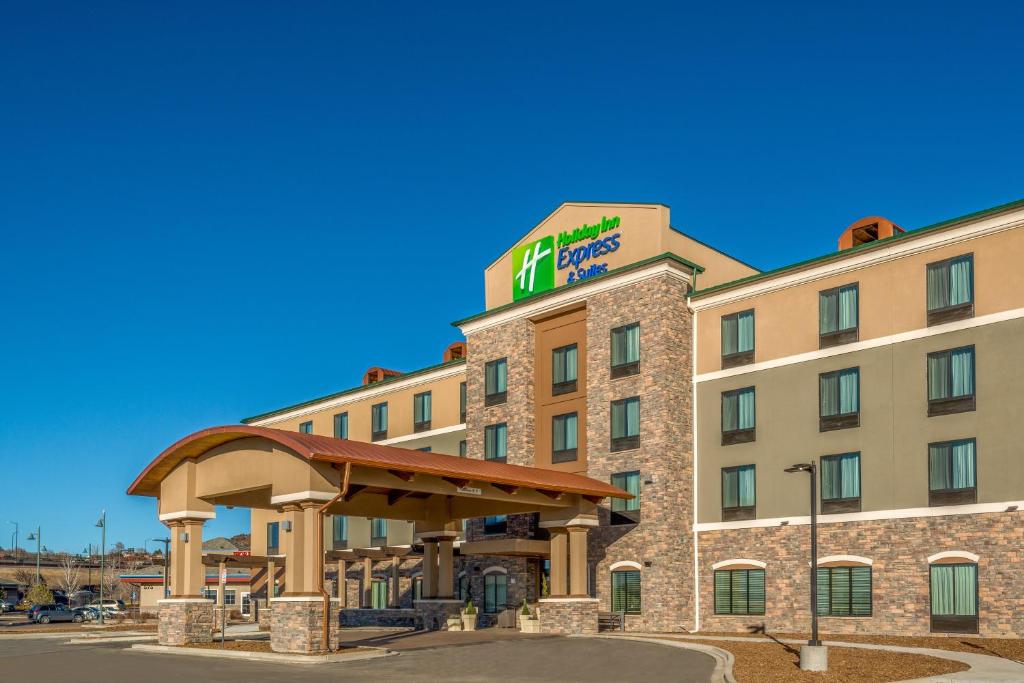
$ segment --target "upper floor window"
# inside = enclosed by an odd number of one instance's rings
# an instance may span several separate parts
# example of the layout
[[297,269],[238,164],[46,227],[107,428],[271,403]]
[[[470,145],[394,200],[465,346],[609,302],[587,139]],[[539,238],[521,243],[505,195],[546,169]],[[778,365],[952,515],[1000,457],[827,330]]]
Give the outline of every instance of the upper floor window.
[[755,387],[746,388],[723,392],[721,417],[722,427],[722,446],[755,441],[756,436],[755,393]]
[[280,554],[279,535],[280,522],[269,522],[266,527],[267,531],[267,555],[275,555]]
[[461,457],[466,457],[468,452],[467,441],[464,439],[459,441],[458,455]]
[[632,499],[626,500],[615,498],[611,498],[611,509],[610,524],[614,525],[623,524],[634,524],[640,522],[640,471],[635,471],[611,474],[611,484],[633,495]]
[[507,457],[507,423],[492,424],[485,427],[484,452],[484,458],[488,460],[499,460],[504,462]]
[[929,444],[929,504],[933,506],[965,504],[976,503],[976,439],[963,439]]
[[460,423],[466,423],[467,403],[467,382],[460,382]]
[[431,427],[432,409],[432,395],[430,391],[414,394],[413,401],[413,412],[414,432],[428,431]]
[[375,545],[382,544],[385,542],[388,534],[388,520],[381,518],[373,518],[371,521],[371,543]]
[[640,397],[632,397],[611,402],[611,426],[610,451],[618,451],[638,448],[640,443]]
[[861,505],[860,452],[823,456],[820,463],[821,491],[821,510],[822,514],[860,511]]
[[723,521],[755,519],[756,500],[755,465],[744,465],[741,466],[722,468],[722,517]]
[[935,632],[978,633],[978,585],[977,564],[971,563],[961,564],[930,564],[931,631]]
[[927,307],[928,325],[933,325],[973,317],[974,313],[973,290],[973,254],[967,254],[927,265]]
[[826,290],[819,292],[819,348],[825,348],[855,341],[859,338],[858,307],[858,284],[853,284]]
[[611,377],[616,378],[639,374],[640,358],[640,327],[639,322],[615,328],[611,332]]
[[503,534],[507,532],[507,515],[493,515],[484,518],[484,534]]
[[552,420],[552,462],[557,463],[577,460],[577,435],[578,425],[577,412],[554,416]]
[[611,612],[634,614],[641,614],[641,570],[632,569],[630,570],[617,570],[612,572],[611,601]]
[[849,368],[843,370],[819,374],[819,396],[820,404],[819,431],[828,431],[859,426],[859,368]]
[[754,359],[754,310],[749,310],[727,315],[721,317],[722,366],[723,369],[751,363]]
[[334,550],[343,549],[347,548],[348,534],[348,521],[346,516],[340,515],[335,515],[332,519],[332,537]]
[[552,395],[558,395],[577,391],[577,344],[573,344],[552,350]]
[[974,368],[975,350],[973,345],[965,347],[928,354],[927,364],[928,384],[928,416],[934,416],[975,410],[975,372]]
[[765,611],[765,569],[736,569],[732,570],[714,570],[714,608],[715,614],[730,615],[763,615]]
[[313,434],[313,425],[312,421],[301,422],[298,429],[299,433],[308,434]]
[[385,402],[376,404],[371,407],[371,440],[376,441],[386,439],[388,431],[388,404]]
[[505,403],[507,399],[507,358],[503,358],[485,363],[485,405],[490,406]]
[[349,423],[347,411],[342,413],[335,414],[333,419],[334,427],[334,438],[348,439],[349,429],[348,430]]
[[870,566],[844,566],[842,567],[819,567],[816,572],[817,588],[817,610],[819,615],[834,616],[872,616],[872,574]]

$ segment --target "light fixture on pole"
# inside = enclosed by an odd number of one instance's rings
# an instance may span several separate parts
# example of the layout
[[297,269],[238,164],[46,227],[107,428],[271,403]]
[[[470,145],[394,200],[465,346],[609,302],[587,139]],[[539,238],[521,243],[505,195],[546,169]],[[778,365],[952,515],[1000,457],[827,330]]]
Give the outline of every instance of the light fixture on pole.
[[164,599],[168,598],[168,580],[169,558],[169,545],[172,539],[168,537],[167,538],[157,539],[148,539],[155,542],[163,543],[164,547],[163,558],[164,562],[163,581],[163,597]]
[[101,626],[105,623],[104,614],[105,606],[103,601],[104,597],[105,565],[105,541],[106,521],[105,510],[103,510],[100,517],[95,526],[101,528],[101,546],[100,569],[99,581],[100,589],[99,612],[99,622]]
[[36,571],[35,584],[37,585],[41,584],[40,571],[41,534],[41,527],[37,527],[36,531],[31,533],[27,536],[27,540],[31,541],[34,540],[37,542],[36,565]]
[[800,669],[811,671],[827,671],[828,666],[827,655],[827,648],[823,646],[819,638],[818,627],[817,602],[817,465],[813,461],[809,463],[798,463],[784,470],[788,473],[794,473],[805,472],[809,474],[810,492],[810,532],[811,536],[810,547],[810,601],[811,623],[811,637],[807,644],[801,647],[800,656]]
[[8,521],[7,523],[12,525],[16,528],[12,536],[12,548],[14,553],[14,557],[17,558],[18,554],[19,523],[14,521]]

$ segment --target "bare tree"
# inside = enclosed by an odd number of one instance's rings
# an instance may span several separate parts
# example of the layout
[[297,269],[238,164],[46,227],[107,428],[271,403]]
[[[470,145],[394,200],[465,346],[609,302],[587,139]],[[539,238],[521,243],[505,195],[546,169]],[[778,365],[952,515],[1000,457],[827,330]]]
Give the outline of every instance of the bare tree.
[[14,578],[18,583],[30,586],[34,585],[36,582],[36,575],[34,569],[23,568],[19,568],[14,571]]
[[78,591],[81,585],[81,569],[76,557],[68,552],[61,553],[59,560],[60,574],[58,580],[58,586],[68,598],[70,603],[72,595]]
[[104,572],[100,579],[103,585],[105,599],[123,599],[129,590],[121,580],[121,575],[134,572],[144,566],[144,562],[135,558],[127,558],[121,555],[111,555],[106,558],[106,564]]

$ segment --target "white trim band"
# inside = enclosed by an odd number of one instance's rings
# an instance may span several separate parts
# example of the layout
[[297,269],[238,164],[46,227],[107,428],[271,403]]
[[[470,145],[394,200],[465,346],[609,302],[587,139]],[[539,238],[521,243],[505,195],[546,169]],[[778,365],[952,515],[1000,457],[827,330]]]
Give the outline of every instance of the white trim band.
[[[310,602],[323,603],[323,597],[319,596],[286,596],[282,597],[271,598],[270,602]],[[335,598],[330,598],[331,602],[341,602],[340,598]]]
[[542,598],[537,601],[540,603],[596,603],[600,601],[596,598],[569,597],[563,598],[554,597],[556,598]]
[[216,518],[216,512],[196,511],[190,511],[186,510],[184,511],[172,512],[159,515],[159,522],[172,521],[180,519],[199,519],[208,520]]
[[968,560],[973,563],[977,563],[980,559],[979,555],[965,551],[943,551],[930,556],[927,559],[928,563],[931,564],[946,559],[963,559]]
[[618,569],[622,569],[626,568],[639,570],[643,569],[640,563],[633,561],[623,560],[625,561],[619,561],[614,563],[609,567],[609,571],[615,571]]
[[845,562],[856,563],[861,565],[872,566],[873,564],[873,560],[867,557],[852,555],[833,555],[824,557],[818,558],[818,566],[829,563],[838,562]]
[[166,598],[164,599],[158,599],[156,604],[190,604],[188,603],[197,604],[208,604],[213,605],[215,601],[213,599],[201,598]]
[[537,525],[542,528],[580,527],[595,527],[600,525],[598,519],[591,517],[578,517],[567,520],[560,520],[541,522]]
[[288,494],[273,496],[270,501],[272,505],[280,505],[288,503],[306,501],[314,501],[325,502],[334,498],[338,493],[314,491],[305,491]]
[[430,430],[408,434],[374,442],[379,445],[390,445],[445,435],[457,432],[465,432],[466,428],[465,422],[457,424]]
[[502,574],[507,575],[508,571],[506,568],[498,566],[492,566],[482,571],[482,575],[495,574]]
[[739,558],[720,561],[712,564],[712,569],[715,570],[736,566],[746,565],[751,566],[755,566],[763,569],[767,566],[765,562],[756,560]]

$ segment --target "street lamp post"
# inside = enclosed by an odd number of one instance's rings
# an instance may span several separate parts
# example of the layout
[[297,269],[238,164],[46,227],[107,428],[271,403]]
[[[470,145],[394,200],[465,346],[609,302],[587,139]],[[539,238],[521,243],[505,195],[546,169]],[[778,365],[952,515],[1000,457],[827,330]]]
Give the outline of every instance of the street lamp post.
[[8,520],[8,524],[14,525],[15,529],[12,536],[12,546],[15,559],[17,559],[18,555],[19,522],[9,521]]
[[169,538],[157,539],[149,539],[155,542],[164,543],[164,548],[163,557],[164,561],[163,584],[163,599],[167,599],[169,558],[169,545],[172,539],[168,537]]
[[40,564],[41,542],[41,527],[37,526],[36,531],[29,534],[27,540],[31,541],[34,540],[37,542],[36,565],[36,574],[35,581],[36,585],[40,585]]
[[811,637],[806,646],[801,647],[800,658],[801,669],[812,671],[827,671],[827,648],[823,646],[819,638],[817,606],[817,465],[813,461],[809,463],[798,463],[784,470],[789,473],[807,472],[810,476],[810,551],[811,555],[810,568],[810,601],[811,623]]
[[101,548],[100,569],[99,582],[100,588],[99,621],[100,625],[105,624],[104,611],[104,597],[105,563],[105,543],[106,519],[105,510],[101,512],[101,516],[95,526],[101,528]]

